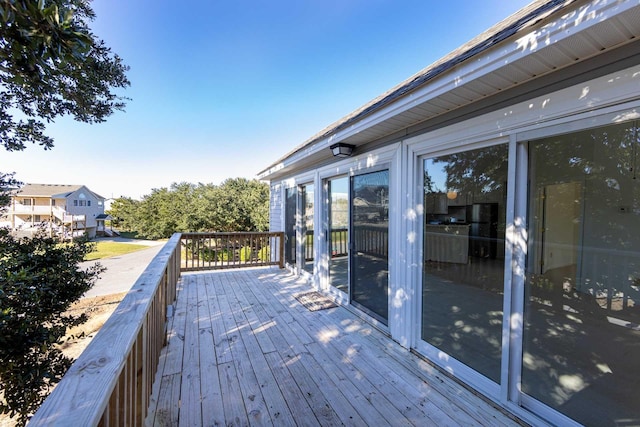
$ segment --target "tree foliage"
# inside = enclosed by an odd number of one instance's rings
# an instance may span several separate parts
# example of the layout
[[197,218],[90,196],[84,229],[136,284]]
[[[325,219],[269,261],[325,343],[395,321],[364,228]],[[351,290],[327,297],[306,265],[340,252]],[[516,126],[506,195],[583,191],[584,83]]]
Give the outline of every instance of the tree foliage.
[[[126,98],[117,95],[113,90],[127,87],[129,82],[125,74],[128,68],[105,44],[92,33],[88,24],[95,16],[87,0],[0,0],[0,144],[8,151],[23,151],[28,144],[37,144],[46,149],[52,148],[54,140],[45,134],[46,125],[59,117],[68,115],[81,122],[92,123],[102,122],[115,111],[123,109]],[[19,422],[24,423],[45,397],[50,386],[60,380],[70,363],[58,347],[68,328],[83,322],[83,317],[62,314],[91,287],[101,270],[97,264],[86,270],[79,269],[78,264],[91,249],[87,243],[80,241],[62,245],[53,239],[40,235],[30,239],[16,239],[2,228],[0,235],[0,412],[19,416]],[[0,213],[9,200],[9,192],[19,184],[12,173],[0,173]]]
[[116,199],[108,212],[114,219],[115,226],[122,230],[135,231],[140,236],[155,239],[168,237],[175,232],[214,231],[268,231],[269,205],[269,186],[256,180],[240,178],[226,179],[221,185],[206,184],[174,183],[168,188],[153,189],[151,194],[144,196],[140,202],[127,198]]
[[90,31],[88,23],[95,17],[88,0],[56,0],[24,1],[0,0],[0,115],[0,138],[5,149],[10,151],[23,150],[27,143],[36,143],[49,150],[53,145],[53,139],[45,134],[45,124],[59,116],[72,115],[76,120],[89,123],[102,122],[116,110],[123,110],[125,98],[115,94],[112,88],[123,88],[130,85],[125,73],[128,69],[117,55],[112,54],[110,49]]
[[14,178],[15,174],[13,173],[4,173],[0,172],[0,215],[2,215],[10,201],[11,194],[11,190],[18,187],[18,186],[23,184]]
[[112,202],[108,212],[113,218],[112,225],[122,231],[132,231],[132,226],[134,223],[136,216],[136,212],[139,202],[129,197],[120,197]]
[[46,397],[49,387],[59,381],[72,361],[62,353],[59,346],[63,341],[68,328],[83,323],[86,319],[85,315],[76,316],[64,314],[73,303],[92,287],[102,269],[98,263],[86,270],[77,269],[78,264],[93,247],[85,241],[62,243],[43,235],[19,239],[10,235],[7,229],[0,229],[0,382],[3,392],[3,398],[0,402],[0,413],[9,413],[12,417],[17,414],[19,423],[24,423]]

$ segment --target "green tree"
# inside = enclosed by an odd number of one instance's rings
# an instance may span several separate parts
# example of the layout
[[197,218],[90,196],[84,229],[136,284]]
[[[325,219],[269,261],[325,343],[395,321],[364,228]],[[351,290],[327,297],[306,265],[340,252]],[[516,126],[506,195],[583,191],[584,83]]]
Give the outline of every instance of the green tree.
[[139,207],[140,202],[128,197],[120,197],[112,202],[110,208],[106,213],[112,216],[113,220],[113,225],[122,231],[131,231],[134,229],[137,219],[137,210]]
[[0,216],[6,208],[10,201],[11,190],[22,184],[14,178],[14,173],[9,174],[0,172]]
[[269,189],[267,185],[256,180],[250,180],[243,178],[226,179],[216,190],[211,205],[211,215],[215,219],[214,228],[217,231],[268,231],[268,219]]
[[185,224],[184,216],[190,202],[188,196],[189,188],[185,186],[180,186],[174,183],[171,188],[165,188],[153,189],[151,194],[144,196],[141,202],[138,211],[138,217],[135,228],[138,233],[148,238],[154,239],[165,238],[178,231],[191,231],[181,228]]
[[24,1],[0,0],[0,115],[0,136],[3,145],[8,151],[23,150],[27,143],[36,143],[49,150],[53,145],[53,139],[45,134],[45,124],[60,116],[72,115],[76,120],[89,123],[102,122],[116,110],[123,110],[125,98],[115,94],[112,89],[130,85],[125,73],[128,69],[117,55],[112,54],[109,48],[91,32],[87,23],[95,17],[88,0],[56,0]]
[[[127,225],[140,236],[155,239],[168,237],[175,232],[220,231],[268,231],[269,205],[269,186],[258,181],[241,178],[225,180],[221,185],[205,184],[173,183],[170,188],[153,189],[151,194],[145,195],[141,201],[136,203],[136,208],[131,220],[127,220]],[[132,202],[119,199],[112,206],[111,215],[120,218],[125,216],[121,212]]]

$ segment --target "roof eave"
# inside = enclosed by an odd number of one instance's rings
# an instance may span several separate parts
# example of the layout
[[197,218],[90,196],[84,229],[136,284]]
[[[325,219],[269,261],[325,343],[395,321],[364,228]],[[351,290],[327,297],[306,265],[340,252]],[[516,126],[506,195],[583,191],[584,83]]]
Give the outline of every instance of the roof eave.
[[[511,31],[506,38],[497,38],[449,68],[437,68],[450,57],[455,59],[457,51],[465,51],[464,46],[418,74],[424,76],[417,85],[415,76],[350,115],[335,123],[260,172],[259,178],[263,180],[279,179],[297,170],[333,161],[329,146],[337,142],[345,142],[356,146],[356,154],[360,145],[376,141],[383,141],[416,127],[424,127],[428,123],[485,101],[495,95],[500,96],[514,89],[533,84],[539,79],[546,78],[612,51],[634,42],[640,34],[640,3],[631,0],[614,2],[568,0],[553,2],[554,8],[538,8],[525,23],[519,22],[517,31]],[[480,85],[494,90],[474,95],[477,99],[460,99],[460,94],[468,89],[477,90]],[[530,71],[530,62],[535,59],[540,69]],[[506,77],[512,79],[496,85],[494,81]],[[598,37],[602,38],[595,45],[592,40]],[[581,46],[580,53],[576,52],[575,45]],[[575,7],[565,7],[575,2]],[[490,29],[485,35],[494,33]],[[409,85],[412,90],[404,90]],[[416,110],[420,114],[416,120]],[[537,2],[529,6],[541,4]]]

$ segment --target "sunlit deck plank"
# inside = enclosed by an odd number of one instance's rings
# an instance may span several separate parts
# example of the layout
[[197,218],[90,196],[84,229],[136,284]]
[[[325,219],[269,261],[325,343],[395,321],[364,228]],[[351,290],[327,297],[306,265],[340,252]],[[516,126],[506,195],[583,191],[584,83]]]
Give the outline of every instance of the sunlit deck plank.
[[340,425],[340,420],[335,411],[324,397],[318,385],[314,382],[306,368],[301,363],[289,363],[298,358],[295,344],[290,344],[285,338],[278,326],[277,315],[271,316],[268,311],[272,305],[266,303],[263,298],[257,296],[248,286],[243,288],[249,303],[258,320],[260,326],[254,330],[262,333],[268,337],[268,341],[272,343],[274,351],[265,351],[265,357],[287,401],[289,407],[299,426],[332,425]]
[[[299,304],[293,297],[293,293],[283,293],[278,291],[278,286],[268,283],[274,295],[280,294],[281,304],[298,312],[298,317],[308,331],[332,353],[330,360],[341,360],[349,363],[333,364],[338,367],[346,367],[351,371],[353,380],[365,385],[361,387],[369,387],[372,382],[376,382],[378,400],[375,406],[380,415],[399,426],[403,417],[418,426],[428,422],[439,425],[453,425],[457,424],[438,406],[438,402],[433,403],[431,398],[427,399],[424,394],[413,392],[421,386],[419,378],[409,378],[406,383],[397,372],[386,366],[390,361],[380,359],[382,355],[378,351],[372,352],[367,340],[369,335],[378,335],[388,341],[388,338],[376,331],[369,325],[345,311],[335,310],[332,316],[315,316]],[[473,418],[459,414],[457,423],[473,424]],[[359,332],[348,335],[348,340],[344,340],[346,327]],[[395,409],[384,411],[389,404],[395,405]],[[335,316],[343,321],[342,325],[336,322]],[[401,385],[396,390],[395,383]],[[346,314],[345,320],[340,314]],[[378,393],[381,389],[385,393]],[[401,416],[396,413],[400,410]]]
[[262,395],[271,419],[277,426],[295,426],[296,422],[288,407],[287,403],[267,362],[264,351],[259,344],[256,335],[263,335],[252,330],[251,324],[247,316],[250,311],[250,305],[246,299],[241,289],[242,286],[233,286],[230,290],[234,293],[235,299],[239,309],[233,311],[234,317],[242,340],[247,353],[247,359],[250,363],[256,378],[259,384]]
[[[342,307],[310,313],[293,298],[294,293],[309,290],[308,285],[281,270],[265,268],[183,275],[184,289],[180,292],[173,324],[182,330],[170,331],[170,336],[185,336],[182,383],[197,378],[200,383],[200,395],[191,394],[197,387],[183,386],[177,418],[180,424],[194,422],[185,411],[192,410],[201,415],[202,425],[380,425],[518,425],[512,419],[459,385]],[[158,402],[158,411],[164,411],[168,403],[160,406],[160,399],[176,398],[177,367],[161,363],[160,368],[167,372],[156,377],[173,391],[154,388],[152,403]],[[190,330],[199,334],[197,353],[191,350]],[[185,313],[186,321],[181,323],[179,313]],[[183,305],[196,306],[195,313]],[[170,413],[169,420],[177,419]]]
[[[240,308],[233,309],[229,300],[230,295],[226,294],[220,281],[217,280],[214,282],[221,311],[228,314],[221,317],[229,336],[228,337],[233,361],[231,362],[235,369],[237,385],[240,391],[241,395],[234,396],[227,393],[223,393],[223,401],[230,401],[225,405],[225,409],[231,406],[235,406],[239,409],[241,402],[245,408],[246,415],[250,423],[254,423],[258,425],[271,424],[257,379],[252,369],[245,349],[241,338],[239,329],[233,317],[233,311]],[[233,381],[233,378],[228,376],[227,381]],[[228,368],[227,373],[229,374],[234,371]],[[232,286],[228,283],[224,283],[224,286]]]
[[200,377],[208,380],[201,383],[202,421],[207,420],[207,425],[224,425],[225,421],[224,414],[224,408],[222,402],[222,392],[217,364],[216,349],[214,342],[214,335],[211,320],[213,314],[217,313],[211,311],[209,302],[216,299],[213,289],[207,285],[206,276],[199,276],[197,281],[201,281],[198,287],[198,299],[199,305],[198,309],[199,323],[199,346],[200,368]]
[[[198,320],[200,320],[198,310],[198,290],[197,281],[187,282],[182,298],[186,298],[187,302],[185,327],[184,332],[184,352],[182,368],[181,396],[180,403],[179,426],[198,426],[202,424],[201,384],[200,367],[199,333]],[[204,378],[205,382],[209,382],[209,378]]]

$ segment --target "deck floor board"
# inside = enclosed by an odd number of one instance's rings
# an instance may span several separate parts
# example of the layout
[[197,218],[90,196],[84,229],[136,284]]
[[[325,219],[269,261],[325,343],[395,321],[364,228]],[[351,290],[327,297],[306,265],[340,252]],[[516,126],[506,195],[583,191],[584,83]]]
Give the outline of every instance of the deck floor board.
[[520,425],[492,405],[444,375],[425,361],[405,349],[347,309],[339,307],[312,312],[303,307],[292,295],[310,290],[309,285],[285,271],[273,267],[183,274],[174,315],[168,324],[168,346],[163,348],[146,425],[228,425],[327,426],[342,425],[361,426],[482,425],[515,426]]

